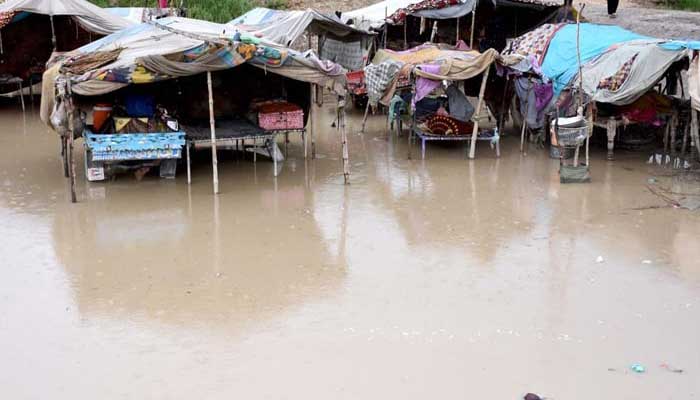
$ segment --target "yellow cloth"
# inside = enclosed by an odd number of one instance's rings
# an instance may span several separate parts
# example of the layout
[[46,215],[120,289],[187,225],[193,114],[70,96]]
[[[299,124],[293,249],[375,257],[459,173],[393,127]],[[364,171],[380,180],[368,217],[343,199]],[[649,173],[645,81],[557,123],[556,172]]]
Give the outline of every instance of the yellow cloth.
[[40,107],[40,120],[50,127],[52,127],[50,123],[50,117],[54,106],[56,93],[55,92],[55,81],[59,74],[59,70],[60,62],[45,71],[42,80],[42,91]]

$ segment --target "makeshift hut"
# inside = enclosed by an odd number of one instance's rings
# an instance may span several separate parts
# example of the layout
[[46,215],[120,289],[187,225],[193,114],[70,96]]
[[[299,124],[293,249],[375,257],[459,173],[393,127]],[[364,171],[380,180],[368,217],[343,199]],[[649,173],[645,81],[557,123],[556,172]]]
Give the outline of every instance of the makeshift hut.
[[[682,154],[687,148],[689,130],[688,111],[690,104],[679,72],[688,69],[694,50],[700,49],[700,42],[657,39],[640,35],[617,26],[582,23],[577,36],[577,24],[547,24],[518,38],[503,52],[503,56],[513,59],[509,76],[514,80],[526,126],[539,129],[547,124],[547,116],[570,116],[576,113],[579,106],[590,105],[594,125],[607,129],[608,155],[612,160],[615,139],[620,127],[632,124],[665,125],[664,140],[665,150],[676,155],[676,131],[683,129]],[[692,83],[689,92],[693,93]]]
[[[397,123],[399,135],[401,133],[400,108],[408,110],[411,115],[411,129],[408,136],[410,157],[410,145],[416,137],[422,144],[422,155],[424,158],[426,142],[436,140],[462,141],[470,143],[468,154],[469,158],[475,158],[475,146],[477,140],[489,140],[498,146],[498,136],[492,133],[488,138],[484,135],[479,136],[479,120],[484,102],[484,96],[491,67],[498,57],[498,52],[492,49],[482,52],[461,50],[454,47],[443,45],[426,44],[406,51],[379,50],[371,63],[365,68],[365,72],[369,102],[365,114],[365,120],[370,107],[379,103],[389,106],[389,121]],[[468,100],[467,95],[475,96],[478,102],[475,106]],[[449,86],[445,89],[441,82],[450,82]],[[471,79],[481,76],[480,80]]]
[[386,0],[363,8],[342,13],[342,20],[357,27],[370,28],[383,33],[380,41],[383,47],[394,49],[407,49],[426,42],[454,44],[462,40],[472,48],[483,51],[489,48],[494,48],[500,51],[504,48],[508,39],[516,37],[546,22],[561,21],[571,16],[570,0]]
[[130,21],[114,15],[84,0],[9,0],[0,4],[0,85],[12,84],[21,88],[22,82],[39,82],[47,62],[53,54],[72,50],[105,35],[113,33],[132,25]]
[[[170,17],[134,26],[76,50],[62,62],[46,72],[41,117],[60,133],[69,160],[63,163],[74,187],[75,174],[71,147],[75,137],[85,136],[88,161],[154,160],[180,158],[183,147],[188,157],[188,183],[190,179],[189,149],[211,148],[214,192],[218,193],[217,147],[242,147],[257,152],[265,149],[275,162],[279,157],[275,142],[277,135],[298,132],[306,139],[306,120],[311,121],[313,86],[321,86],[339,94],[338,114],[342,122],[345,70],[335,63],[320,60],[311,52],[302,54],[246,34],[229,34],[226,25],[177,17]],[[338,123],[343,139],[343,162],[346,181],[349,174],[344,124]],[[79,118],[83,103],[95,104],[91,118]],[[313,154],[313,127],[309,126],[312,145]]]
[[[312,9],[287,11],[288,10],[276,10],[260,7],[252,10],[228,23],[235,31],[246,32],[269,41],[288,47],[310,49],[316,45],[316,49],[321,59],[332,61],[351,71],[362,69],[366,64],[375,34],[363,29],[355,28],[344,23],[336,16],[323,13]],[[305,33],[308,39],[307,43],[298,43]],[[311,36],[317,36],[317,41],[313,41]]]

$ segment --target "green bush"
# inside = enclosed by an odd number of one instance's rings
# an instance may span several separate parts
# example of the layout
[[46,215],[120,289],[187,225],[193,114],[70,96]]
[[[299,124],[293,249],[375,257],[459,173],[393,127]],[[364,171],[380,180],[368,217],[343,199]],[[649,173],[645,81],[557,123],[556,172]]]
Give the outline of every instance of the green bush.
[[[182,0],[184,1],[176,0],[170,2],[180,6],[181,3],[187,10],[188,17],[222,23],[227,22],[245,13],[253,8],[261,6],[276,9],[282,9],[286,8],[286,0]],[[157,0],[151,0],[147,1],[141,0],[89,0],[102,7],[116,6],[123,7],[135,7],[154,6]]]
[[678,8],[688,10],[696,11],[700,11],[700,0],[678,0]]

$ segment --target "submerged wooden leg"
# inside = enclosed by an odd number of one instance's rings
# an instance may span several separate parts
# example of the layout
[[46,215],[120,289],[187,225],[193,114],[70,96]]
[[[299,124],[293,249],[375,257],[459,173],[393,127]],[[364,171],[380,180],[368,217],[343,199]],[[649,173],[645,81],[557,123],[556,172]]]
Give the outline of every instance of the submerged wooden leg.
[[696,152],[699,157],[700,155],[700,136],[698,122],[698,115],[696,110],[691,110],[691,140],[694,144],[696,148]]
[[369,110],[370,110],[370,106],[369,101],[368,101],[366,106],[362,122],[361,132],[364,133],[365,131],[365,127],[368,116]]
[[610,118],[607,122],[607,160],[611,161],[614,160],[614,143],[617,130],[617,122],[614,118]]
[[424,137],[421,142],[421,158],[424,159],[425,159],[426,141]]
[[186,153],[187,181],[188,185],[191,184],[191,170],[190,151],[190,146],[188,142],[186,142]]
[[474,128],[472,134],[472,140],[469,153],[469,158],[474,160],[475,156],[476,140],[477,140],[479,123],[479,119],[483,103],[484,95],[489,74],[490,70],[490,65],[484,72],[479,93],[479,97],[475,111],[476,120],[474,124]]
[[678,125],[678,112],[674,110],[673,115],[671,120],[670,135],[669,149],[672,156],[675,156],[676,152],[675,145],[676,141],[676,137]]
[[69,177],[69,165],[67,151],[67,138],[63,136],[61,136],[61,154],[63,167],[64,177],[67,178]]

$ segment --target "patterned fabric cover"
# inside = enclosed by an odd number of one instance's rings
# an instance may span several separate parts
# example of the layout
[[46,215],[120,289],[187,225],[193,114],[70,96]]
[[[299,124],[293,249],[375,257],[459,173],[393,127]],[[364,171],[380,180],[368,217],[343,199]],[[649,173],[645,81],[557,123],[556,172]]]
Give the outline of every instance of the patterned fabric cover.
[[376,105],[386,89],[400,70],[403,64],[399,62],[391,60],[387,60],[379,64],[371,64],[365,67],[365,82],[367,89],[369,104]]
[[629,76],[631,72],[632,67],[636,59],[637,59],[637,55],[636,55],[624,63],[616,73],[611,76],[605,78],[600,81],[598,85],[598,89],[605,89],[611,91],[617,91],[625,82]]
[[538,62],[541,64],[543,61],[550,43],[556,32],[565,24],[545,24],[540,27],[521,36],[514,40],[512,44],[502,53],[505,55],[509,55],[516,54],[524,56],[528,56],[532,55],[536,56]]

